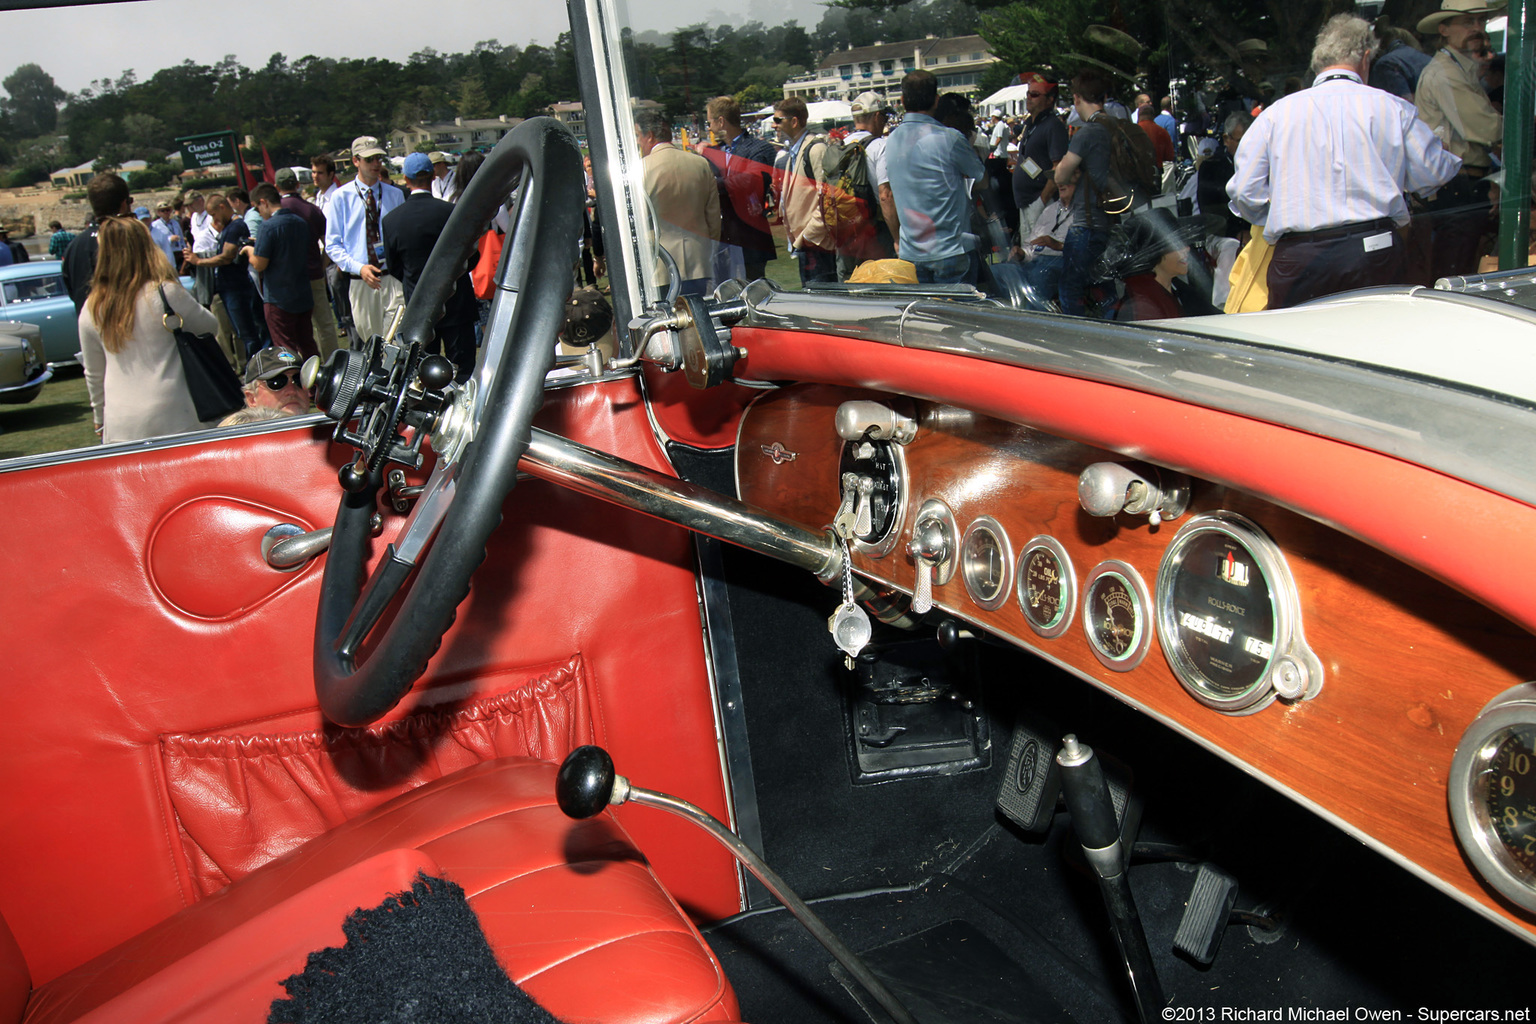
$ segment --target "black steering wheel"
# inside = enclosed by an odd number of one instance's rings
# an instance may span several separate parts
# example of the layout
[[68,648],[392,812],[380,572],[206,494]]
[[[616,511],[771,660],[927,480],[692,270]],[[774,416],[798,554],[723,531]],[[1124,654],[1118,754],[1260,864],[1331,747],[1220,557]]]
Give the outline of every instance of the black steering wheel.
[[[393,439],[401,408],[430,375],[419,358],[491,218],[522,179],[515,226],[508,237],[498,292],[475,376],[454,410],[457,436],[472,438],[442,454],[402,530],[371,575],[364,580],[383,459],[362,456],[342,473],[356,476],[340,503],[323,577],[314,642],[314,674],[319,705],[326,718],[341,726],[367,725],[393,708],[421,675],[468,591],[471,574],[484,559],[486,541],[499,522],[504,496],[515,486],[518,462],[528,446],[533,417],[542,404],[544,379],[552,366],[581,237],[584,178],[578,145],[568,130],[552,118],[524,120],[493,149],[464,192],[435,247],[408,304],[393,349],[396,365],[387,385],[358,385],[370,365],[378,366],[381,342],[372,342],[367,353],[337,354],[324,370],[336,383],[357,389],[371,410],[387,409],[387,441]],[[343,428],[358,409],[355,398],[337,416]],[[375,628],[403,590],[404,595],[388,624]]]

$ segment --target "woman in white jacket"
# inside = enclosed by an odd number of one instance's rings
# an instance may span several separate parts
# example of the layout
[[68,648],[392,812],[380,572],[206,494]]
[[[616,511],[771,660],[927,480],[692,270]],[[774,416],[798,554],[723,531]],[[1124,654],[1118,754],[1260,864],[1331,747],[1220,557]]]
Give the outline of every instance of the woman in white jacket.
[[217,319],[185,290],[142,222],[130,217],[105,218],[98,231],[99,250],[91,291],[80,320],[82,355],[95,426],[105,442],[132,440],[196,430],[216,423],[198,421],[173,332],[166,327],[161,293],[192,334],[214,333]]

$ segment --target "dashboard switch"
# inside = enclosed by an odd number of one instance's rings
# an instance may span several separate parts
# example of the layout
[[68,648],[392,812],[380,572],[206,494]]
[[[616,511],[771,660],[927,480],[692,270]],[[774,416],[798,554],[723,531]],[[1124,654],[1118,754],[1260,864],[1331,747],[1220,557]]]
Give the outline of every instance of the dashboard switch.
[[1081,506],[1092,516],[1111,517],[1122,512],[1147,515],[1152,525],[1181,516],[1189,506],[1191,487],[1188,477],[1146,465],[1099,462],[1087,466],[1079,475],[1078,493]]

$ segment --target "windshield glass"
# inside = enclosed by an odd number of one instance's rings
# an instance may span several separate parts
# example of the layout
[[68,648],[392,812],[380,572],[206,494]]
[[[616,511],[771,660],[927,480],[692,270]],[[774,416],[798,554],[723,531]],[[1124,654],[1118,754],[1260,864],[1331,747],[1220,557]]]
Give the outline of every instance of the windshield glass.
[[[1207,6],[1190,0],[1011,3],[723,0],[700,11],[655,0],[538,5],[510,20],[504,8],[424,26],[414,10],[386,1],[356,32],[290,42],[183,20],[178,48],[142,34],[176,16],[168,0],[144,3],[0,12],[0,62],[6,94],[0,141],[0,211],[14,259],[64,258],[62,271],[5,316],[33,323],[55,375],[31,403],[0,406],[0,457],[95,444],[102,411],[78,362],[87,334],[64,301],[73,240],[91,234],[93,177],[117,174],[124,196],[204,308],[231,363],[243,374],[251,353],[271,340],[259,270],[249,267],[264,217],[247,203],[257,182],[286,180],[325,213],[326,197],[366,168],[403,188],[406,157],[430,158],[434,194],[450,199],[477,159],[523,118],[548,114],[567,124],[590,157],[589,215],[572,281],[609,296],[619,325],[678,294],[710,295],[726,281],[762,278],[787,291],[923,293],[1029,311],[1133,321],[1185,316],[1190,330],[1267,339],[1267,328],[1223,326],[1234,313],[1295,305],[1352,287],[1431,285],[1525,262],[1525,194],[1505,195],[1503,137],[1504,18],[1431,9],[1417,18],[1330,18],[1329,4]],[[348,298],[362,261],[326,255],[310,273],[315,348],[352,343]],[[214,201],[227,197],[227,220],[212,222]],[[67,45],[88,35],[122,45]]]

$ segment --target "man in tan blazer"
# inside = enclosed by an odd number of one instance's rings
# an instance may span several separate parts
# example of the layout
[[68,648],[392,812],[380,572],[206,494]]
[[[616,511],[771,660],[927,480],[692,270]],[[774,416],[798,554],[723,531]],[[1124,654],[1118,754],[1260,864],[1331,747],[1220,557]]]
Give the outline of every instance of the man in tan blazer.
[[636,128],[643,160],[644,186],[656,213],[659,242],[675,260],[682,280],[680,293],[702,296],[708,291],[715,244],[721,236],[721,216],[718,191],[713,170],[707,159],[673,145],[671,124],[660,111],[645,110],[636,115]]

